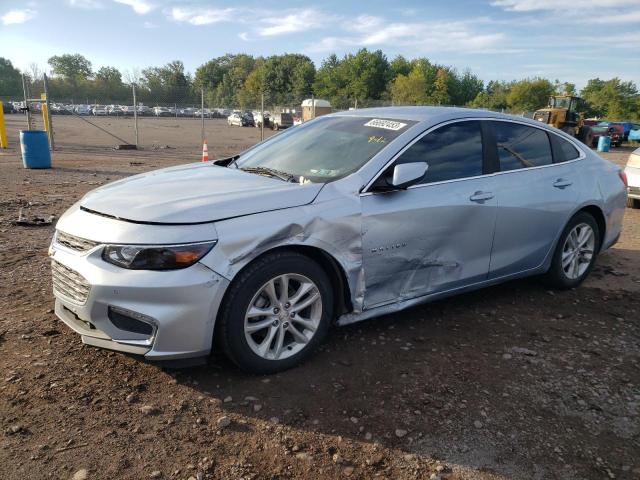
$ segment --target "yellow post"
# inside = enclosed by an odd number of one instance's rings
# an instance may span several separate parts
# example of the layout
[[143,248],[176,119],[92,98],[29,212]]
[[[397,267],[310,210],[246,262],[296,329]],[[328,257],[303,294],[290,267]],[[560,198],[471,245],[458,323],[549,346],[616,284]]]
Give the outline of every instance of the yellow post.
[[49,122],[48,111],[48,107],[45,101],[46,101],[46,94],[42,93],[44,94],[41,94],[41,100],[44,100],[41,104],[41,110],[43,119],[44,129],[48,134],[49,130]]
[[0,148],[4,149],[8,148],[8,143],[5,123],[4,118],[4,105],[2,101],[0,101]]

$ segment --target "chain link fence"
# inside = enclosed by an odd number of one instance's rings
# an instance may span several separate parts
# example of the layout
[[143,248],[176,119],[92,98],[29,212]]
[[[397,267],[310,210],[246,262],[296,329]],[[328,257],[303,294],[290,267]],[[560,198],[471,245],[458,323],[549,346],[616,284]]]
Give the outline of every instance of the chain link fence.
[[[182,96],[173,96],[172,100],[132,86],[129,90],[110,97],[81,98],[49,89],[49,100],[56,150],[70,152],[101,154],[114,149],[134,149],[168,157],[179,157],[187,161],[199,158],[204,140],[208,142],[210,159],[234,154],[246,147],[247,142],[256,143],[282,129],[333,111],[361,108],[400,106],[389,100],[355,99],[343,99],[331,106],[319,99],[307,98],[295,98],[285,105],[259,101],[248,102],[242,107],[212,104],[202,92],[186,93]],[[41,102],[27,102],[29,106],[30,128],[44,129]],[[19,114],[7,117],[28,129],[27,117],[24,113],[24,98],[6,102]],[[27,99],[39,99],[45,91],[44,82],[38,81],[27,85]],[[518,115],[531,117],[533,112],[511,112]]]

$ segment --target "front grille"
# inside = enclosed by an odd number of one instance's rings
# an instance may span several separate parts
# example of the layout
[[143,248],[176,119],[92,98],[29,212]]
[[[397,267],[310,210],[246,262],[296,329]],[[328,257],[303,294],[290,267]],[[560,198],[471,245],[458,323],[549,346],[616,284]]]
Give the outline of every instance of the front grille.
[[90,290],[90,286],[86,279],[77,272],[52,259],[52,281],[54,294],[58,294],[78,304],[85,304]]
[[628,193],[633,194],[640,194],[640,187],[630,186],[628,188]]
[[80,252],[86,252],[99,245],[99,243],[71,235],[58,230],[56,232],[56,236],[55,241],[59,244],[64,246],[72,250]]

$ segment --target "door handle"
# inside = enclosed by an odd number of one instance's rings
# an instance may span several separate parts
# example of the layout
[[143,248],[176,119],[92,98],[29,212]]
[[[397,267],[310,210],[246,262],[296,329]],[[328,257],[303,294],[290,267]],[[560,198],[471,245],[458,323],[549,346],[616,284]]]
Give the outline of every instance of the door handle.
[[557,179],[553,184],[554,187],[557,188],[563,189],[567,187],[572,185],[572,182],[568,180],[561,178],[559,179]]
[[489,192],[478,191],[469,197],[469,200],[474,202],[481,203],[490,199],[494,198],[494,194],[491,192]]

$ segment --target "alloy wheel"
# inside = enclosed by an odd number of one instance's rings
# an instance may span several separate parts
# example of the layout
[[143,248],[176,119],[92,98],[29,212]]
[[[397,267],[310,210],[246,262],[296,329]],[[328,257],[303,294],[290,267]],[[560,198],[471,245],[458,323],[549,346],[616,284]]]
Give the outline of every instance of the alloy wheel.
[[320,292],[316,284],[304,275],[290,273],[277,276],[265,283],[253,297],[245,314],[244,325],[245,337],[249,346],[254,353],[262,358],[270,360],[282,360],[292,356],[304,349],[314,336],[319,326],[322,315],[322,300]]
[[562,255],[562,269],[567,278],[574,280],[582,276],[589,267],[593,259],[595,246],[595,235],[592,227],[585,223],[580,223],[574,227],[566,238],[563,246]]

